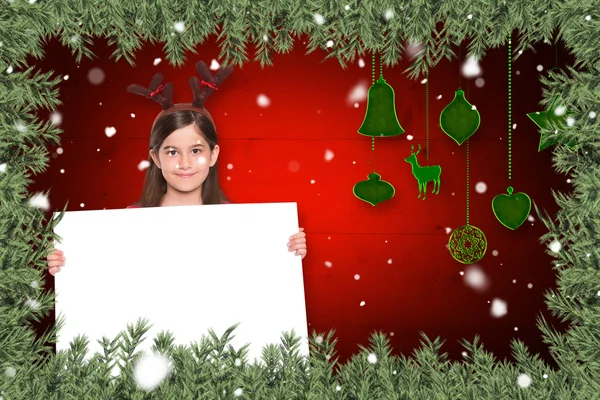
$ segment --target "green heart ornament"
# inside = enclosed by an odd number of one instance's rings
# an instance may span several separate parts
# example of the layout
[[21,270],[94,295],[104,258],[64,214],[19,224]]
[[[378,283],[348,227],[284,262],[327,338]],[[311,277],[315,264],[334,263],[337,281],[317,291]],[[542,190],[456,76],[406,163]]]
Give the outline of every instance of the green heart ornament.
[[381,176],[375,172],[368,175],[368,180],[357,183],[353,188],[353,192],[356,197],[374,206],[381,202],[391,199],[395,195],[395,190],[393,186],[387,182],[380,180]]
[[455,93],[454,100],[446,106],[440,115],[440,126],[443,131],[461,146],[469,137],[473,135],[480,125],[480,116],[478,111],[466,99],[463,91],[459,89]]
[[500,194],[494,197],[492,204],[492,208],[495,215],[499,222],[506,227],[513,230],[521,226],[525,221],[529,215],[531,208],[531,199],[527,194],[520,192],[513,194],[514,189],[511,185],[507,189],[508,194]]

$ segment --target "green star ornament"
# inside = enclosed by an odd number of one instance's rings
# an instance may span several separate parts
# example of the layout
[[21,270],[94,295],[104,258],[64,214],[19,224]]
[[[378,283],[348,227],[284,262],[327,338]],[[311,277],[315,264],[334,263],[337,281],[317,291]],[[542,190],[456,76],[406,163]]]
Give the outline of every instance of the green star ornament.
[[[528,113],[527,115],[541,130],[541,134],[538,148],[538,152],[542,151],[555,144],[562,141],[564,137],[556,136],[551,139],[548,139],[544,129],[554,128],[563,130],[568,124],[567,119],[575,113],[566,111],[563,107],[556,104],[559,97],[555,96],[547,111]],[[573,146],[574,143],[568,143],[569,146]]]

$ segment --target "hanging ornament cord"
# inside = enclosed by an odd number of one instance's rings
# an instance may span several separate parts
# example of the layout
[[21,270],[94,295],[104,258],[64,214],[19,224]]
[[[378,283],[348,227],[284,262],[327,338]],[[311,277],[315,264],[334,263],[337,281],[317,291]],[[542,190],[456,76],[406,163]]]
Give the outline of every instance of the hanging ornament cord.
[[509,185],[512,178],[512,45],[511,38],[509,35],[508,42],[508,175]]
[[426,91],[425,95],[426,115],[426,160],[429,160],[429,105],[428,107],[429,101],[429,77],[428,73],[429,71],[428,66],[427,64],[426,71]]
[[[371,158],[372,164],[372,172],[376,171],[375,170],[375,136],[372,136],[372,154]],[[372,82],[371,86],[372,88],[375,83],[375,51],[373,51],[372,54]],[[381,69],[380,71],[380,76],[381,74]]]
[[507,188],[507,194],[500,194],[494,197],[492,204],[492,209],[498,221],[507,228],[514,230],[523,224],[529,215],[531,208],[531,200],[527,194],[522,192],[514,193],[514,189],[511,184],[512,176],[512,85],[512,41],[509,35],[507,39],[508,67],[508,110],[507,114],[508,126],[508,177],[509,185]]

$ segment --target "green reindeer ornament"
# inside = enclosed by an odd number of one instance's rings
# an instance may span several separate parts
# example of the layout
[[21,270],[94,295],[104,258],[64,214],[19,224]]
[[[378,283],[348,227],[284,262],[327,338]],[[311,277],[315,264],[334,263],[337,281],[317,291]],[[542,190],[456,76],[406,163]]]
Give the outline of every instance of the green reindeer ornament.
[[[439,193],[440,184],[441,168],[439,165],[433,166],[420,166],[417,159],[417,156],[421,149],[421,145],[419,145],[416,154],[414,151],[414,146],[411,146],[411,155],[404,160],[412,165],[412,172],[418,182],[419,188],[419,193],[418,198],[421,198],[421,190],[423,193],[423,200],[426,200],[426,194],[427,182],[432,181],[434,182],[432,193],[437,194]],[[436,189],[436,183],[437,185],[437,192]]]

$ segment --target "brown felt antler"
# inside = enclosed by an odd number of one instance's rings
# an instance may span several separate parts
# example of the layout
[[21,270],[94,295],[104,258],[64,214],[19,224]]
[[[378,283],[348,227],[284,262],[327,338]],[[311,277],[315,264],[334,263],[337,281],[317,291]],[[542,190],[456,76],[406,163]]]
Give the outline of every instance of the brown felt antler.
[[208,67],[203,61],[199,61],[196,65],[196,69],[202,78],[202,82],[195,76],[189,79],[189,83],[192,89],[194,96],[193,105],[200,108],[203,108],[204,104],[208,97],[212,94],[214,90],[218,90],[218,86],[233,72],[233,67],[228,66],[221,69],[213,76]]
[[173,94],[173,86],[170,82],[163,85],[161,83],[163,79],[163,75],[160,73],[156,73],[153,77],[148,88],[146,88],[138,84],[133,84],[128,86],[127,91],[131,93],[138,94],[151,99],[160,104],[163,110],[167,110],[173,106],[173,102],[172,98]]

